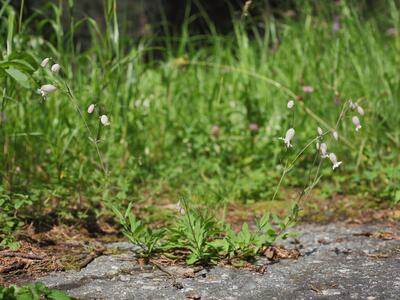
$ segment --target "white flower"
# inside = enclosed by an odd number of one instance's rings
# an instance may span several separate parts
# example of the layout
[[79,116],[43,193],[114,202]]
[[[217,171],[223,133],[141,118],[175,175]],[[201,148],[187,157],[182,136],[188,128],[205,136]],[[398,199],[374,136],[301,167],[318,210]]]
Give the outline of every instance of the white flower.
[[325,143],[321,143],[319,147],[320,153],[321,151],[322,158],[326,158],[328,156],[327,153],[327,144]]
[[57,89],[54,85],[50,84],[46,84],[42,86],[40,87],[42,88],[38,89],[38,93],[43,97],[45,97],[49,94],[55,92]]
[[105,126],[111,125],[110,124],[109,119],[106,115],[102,115],[100,118],[101,123]]
[[318,141],[316,144],[316,149],[319,150],[320,148],[320,143]]
[[322,128],[318,127],[317,130],[317,131],[320,137],[321,136],[323,135],[323,131]]
[[337,141],[339,138],[337,131],[333,131],[332,134],[335,140]]
[[294,102],[295,101],[292,100],[288,101],[287,106],[288,109],[290,109],[294,107]]
[[53,64],[51,67],[51,71],[54,73],[58,73],[60,69],[61,68],[59,64]]
[[42,68],[46,67],[49,62],[49,58],[47,58],[43,59],[43,60],[40,65],[42,66],[40,67],[44,67]]
[[360,115],[364,115],[364,111],[362,107],[358,105],[357,107],[357,111]]
[[351,100],[349,100],[349,104],[350,108],[354,110],[357,106],[358,105]]
[[330,153],[329,156],[329,158],[333,165],[332,169],[334,170],[335,169],[339,167],[342,163],[340,160],[338,163],[336,155],[334,153]]
[[95,108],[95,104],[90,104],[88,107],[87,111],[89,114],[93,113],[93,112]]
[[357,131],[363,127],[361,126],[359,118],[357,116],[353,116],[352,118],[352,122],[356,127],[356,131]]
[[293,138],[295,134],[295,130],[292,128],[290,128],[286,133],[285,138],[278,138],[282,140],[283,140],[287,148],[292,147],[292,145],[290,143],[291,139]]

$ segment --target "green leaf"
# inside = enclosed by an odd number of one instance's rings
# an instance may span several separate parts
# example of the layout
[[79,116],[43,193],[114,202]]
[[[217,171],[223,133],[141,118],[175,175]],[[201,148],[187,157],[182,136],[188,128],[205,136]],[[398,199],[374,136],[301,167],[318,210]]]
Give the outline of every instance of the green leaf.
[[28,76],[19,70],[14,68],[7,68],[9,69],[5,69],[5,72],[16,81],[21,85],[26,88],[30,88],[30,85],[28,80]]
[[60,291],[55,290],[51,290],[47,295],[47,296],[49,299],[58,300],[68,300],[72,299],[71,297]]

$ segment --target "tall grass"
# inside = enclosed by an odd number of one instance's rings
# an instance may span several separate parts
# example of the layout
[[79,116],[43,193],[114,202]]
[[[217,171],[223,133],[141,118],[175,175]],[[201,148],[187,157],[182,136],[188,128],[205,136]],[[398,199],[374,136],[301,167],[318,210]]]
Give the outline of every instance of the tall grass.
[[[339,132],[343,144],[333,151],[346,158],[336,182],[343,182],[339,190],[392,199],[399,197],[400,95],[400,61],[399,8],[396,1],[385,0],[386,8],[372,16],[365,16],[358,5],[342,2],[335,9],[341,23],[340,31],[332,31],[333,12],[307,3],[295,18],[283,17],[278,21],[271,17],[254,20],[250,16],[235,18],[233,33],[220,35],[205,14],[196,17],[206,19],[211,33],[203,35],[190,35],[190,28],[193,17],[187,17],[179,36],[169,34],[166,23],[162,34],[133,41],[122,38],[119,32],[115,1],[108,0],[105,6],[105,29],[89,17],[83,20],[70,19],[69,27],[62,27],[63,6],[52,2],[25,20],[5,0],[0,11],[1,56],[2,64],[14,59],[28,61],[31,74],[24,87],[1,70],[1,110],[6,117],[0,128],[2,193],[12,198],[18,198],[30,212],[35,211],[38,217],[50,211],[56,212],[58,216],[83,218],[89,214],[101,214],[103,199],[122,202],[165,194],[172,199],[181,192],[189,190],[211,205],[233,200],[270,200],[278,181],[284,150],[278,138],[284,134],[292,118],[284,108],[287,100],[294,98],[302,109],[294,121],[298,139],[315,135],[316,126],[333,129],[341,103],[348,99],[362,99],[367,126],[357,135],[344,130],[352,122],[348,118]],[[99,147],[109,171],[106,179],[80,117],[63,93],[58,92],[44,101],[35,92],[42,82],[42,70],[33,72],[44,57],[51,57],[63,66],[61,76],[68,82],[82,110],[92,103],[110,116],[111,126],[102,129]],[[290,187],[300,187],[308,165],[313,163],[307,156],[300,163],[304,168],[289,175],[285,183]],[[89,48],[82,50],[73,33],[81,26],[86,26],[90,33]],[[95,130],[99,121],[96,117],[85,115],[86,121]],[[215,124],[221,129],[218,138],[210,133]],[[314,87],[313,93],[302,92],[305,85]],[[388,28],[397,28],[397,35],[387,35]],[[258,131],[248,130],[251,123],[258,124]],[[73,11],[74,1],[69,1],[69,11]]]

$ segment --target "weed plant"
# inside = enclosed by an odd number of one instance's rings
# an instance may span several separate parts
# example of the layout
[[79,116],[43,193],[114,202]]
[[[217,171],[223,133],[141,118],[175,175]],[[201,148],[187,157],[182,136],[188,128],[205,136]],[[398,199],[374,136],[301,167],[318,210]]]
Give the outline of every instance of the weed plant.
[[[117,214],[134,201],[139,204],[168,191],[166,196],[175,199],[180,194],[191,193],[196,205],[225,210],[230,201],[255,201],[281,199],[280,186],[298,191],[296,202],[305,201],[324,174],[325,181],[340,185],[340,192],[387,199],[399,203],[400,90],[398,66],[400,62],[399,7],[395,0],[385,0],[383,8],[372,16],[363,12],[364,0],[356,3],[343,1],[321,7],[305,0],[296,17],[252,19],[251,10],[234,20],[233,34],[220,35],[206,15],[195,16],[206,20],[210,34],[190,35],[191,18],[185,21],[180,35],[170,34],[166,23],[155,29],[159,34],[134,40],[126,38],[120,33],[115,0],[105,0],[105,28],[89,17],[81,20],[70,18],[68,26],[63,26],[64,5],[52,1],[24,19],[21,13],[10,6],[10,1],[3,0],[0,10],[0,34],[4,42],[0,46],[0,144],[1,148],[0,235],[3,245],[10,245],[12,235],[24,223],[85,221],[91,216],[99,218],[113,209],[129,240],[141,246],[147,256],[161,247],[174,248],[168,240],[189,249],[188,262],[195,262],[215,259],[207,253],[233,253],[244,256],[271,242],[278,234],[260,238],[244,225],[240,237],[225,225],[215,225],[215,220],[186,213],[174,228],[165,232],[151,229],[131,214]],[[74,38],[75,30],[84,25],[90,34],[86,49]],[[194,234],[184,230],[187,226],[205,231],[201,240],[194,240]],[[337,157],[345,162],[334,172],[324,164],[328,159],[337,164]],[[316,142],[328,144],[326,160],[321,158],[321,149],[315,150]],[[353,99],[364,110],[362,115],[347,99]],[[360,119],[362,128],[356,132],[354,115]],[[322,135],[315,133],[317,126],[324,128]],[[74,1],[68,1],[68,10],[73,11]],[[285,107],[290,99],[295,107]],[[338,143],[332,133],[338,132]],[[288,128],[294,128],[294,137]]]

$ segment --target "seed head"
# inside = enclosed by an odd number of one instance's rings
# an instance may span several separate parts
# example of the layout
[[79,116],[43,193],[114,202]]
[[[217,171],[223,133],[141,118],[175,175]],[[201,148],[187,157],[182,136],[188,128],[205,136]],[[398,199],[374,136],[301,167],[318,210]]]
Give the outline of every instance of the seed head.
[[339,167],[342,163],[342,161],[339,161],[338,163],[336,155],[334,153],[330,153],[329,156],[329,158],[333,165],[332,168],[333,170]]
[[87,111],[89,114],[93,113],[93,112],[95,108],[95,104],[90,104],[88,107]]
[[294,102],[295,101],[292,100],[288,101],[287,106],[288,109],[292,109],[294,106]]
[[54,73],[58,73],[60,69],[61,68],[59,64],[53,64],[51,67],[51,71]]
[[40,65],[42,66],[40,67],[44,67],[42,68],[46,67],[49,62],[49,58],[47,58],[43,59],[43,60]]
[[44,84],[46,85],[42,85],[40,89],[38,89],[38,93],[43,97],[45,97],[49,94],[55,92],[57,89],[54,85],[50,84]]
[[105,126],[111,125],[110,124],[108,116],[104,115],[101,115],[100,120],[101,124]]
[[295,130],[292,128],[290,128],[286,133],[285,138],[278,138],[282,140],[283,140],[287,148],[292,147],[292,146],[290,142],[291,141],[295,134]]
[[360,123],[360,121],[358,117],[357,116],[353,116],[352,118],[352,122],[356,127],[356,131],[360,130],[362,127]]

